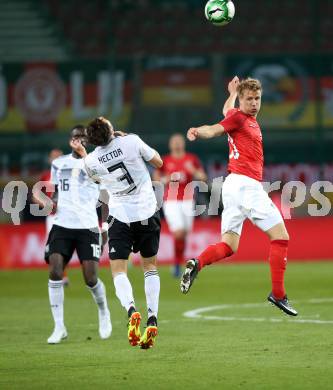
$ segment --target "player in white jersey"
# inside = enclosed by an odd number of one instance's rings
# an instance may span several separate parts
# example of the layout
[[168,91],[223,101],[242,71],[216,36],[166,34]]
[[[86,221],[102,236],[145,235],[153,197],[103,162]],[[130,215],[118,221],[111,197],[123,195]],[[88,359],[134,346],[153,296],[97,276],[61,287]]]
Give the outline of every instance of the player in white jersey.
[[[128,330],[128,339],[132,346],[140,345],[144,349],[150,348],[154,343],[157,332],[157,321],[160,285],[160,281],[157,269],[157,262],[156,255],[158,251],[160,234],[160,219],[151,179],[146,165],[146,161],[156,168],[160,168],[163,163],[158,153],[141,140],[137,135],[131,134],[121,137],[116,137],[111,123],[102,116],[92,121],[87,128],[88,143],[97,146],[93,152],[87,155],[86,151],[79,141],[74,141],[71,146],[84,157],[87,171],[94,179],[102,182],[109,194],[109,255],[111,262],[111,267],[116,294],[128,314],[129,319]],[[146,330],[142,337],[140,330],[141,315],[136,309],[133,294],[132,287],[127,275],[127,261],[131,252],[140,252],[143,260],[143,266],[145,281],[145,289],[148,317]]]
[[[47,197],[52,198],[53,192],[48,190],[48,187],[53,187],[50,182],[51,176],[51,169],[49,168],[42,173],[39,180],[45,185],[45,190],[43,187],[42,191]],[[45,222],[46,232],[46,239],[50,232],[54,222],[55,213],[53,212],[46,216]],[[51,168],[52,161],[57,158],[63,155],[62,151],[58,149],[52,149],[49,154],[48,159],[49,165]],[[34,187],[33,190],[33,198],[36,203],[40,203],[39,194],[39,190]],[[63,282],[64,286],[69,286],[69,279],[65,270],[64,272]]]
[[[45,258],[49,266],[49,280],[48,287],[51,309],[55,325],[54,331],[48,340],[48,344],[57,344],[67,337],[67,332],[64,322],[63,308],[64,298],[64,292],[62,280],[64,269],[72,257],[74,250],[76,250],[81,264],[85,282],[98,307],[99,327],[99,333],[102,340],[110,337],[112,329],[109,309],[108,308],[104,283],[97,277],[98,269],[98,263],[101,252],[101,241],[98,218],[96,209],[100,196],[101,186],[93,182],[85,170],[83,159],[74,151],[70,154],[62,156],[54,160],[51,167],[51,183],[55,185],[55,194],[58,201],[54,204],[56,211],[53,225],[48,238],[45,254]],[[86,143],[86,135],[84,126],[76,126],[71,133],[71,140],[78,140],[82,143]],[[102,210],[102,218],[106,218],[108,213]],[[107,210],[107,204],[101,207]],[[107,239],[107,234],[103,237]]]

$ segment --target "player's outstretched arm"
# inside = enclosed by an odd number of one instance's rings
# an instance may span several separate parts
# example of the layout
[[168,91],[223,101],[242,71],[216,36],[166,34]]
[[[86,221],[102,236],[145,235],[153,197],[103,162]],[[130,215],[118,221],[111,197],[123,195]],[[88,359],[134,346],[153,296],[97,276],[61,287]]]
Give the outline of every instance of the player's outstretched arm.
[[158,152],[156,151],[155,150],[155,154],[152,159],[147,162],[155,168],[161,168],[163,166],[163,162]]
[[187,133],[187,137],[189,141],[193,141],[197,139],[208,139],[220,136],[224,133],[224,128],[221,124],[217,123],[218,124],[210,125],[206,125],[195,128],[190,128]]
[[229,96],[224,105],[223,110],[223,115],[226,116],[227,112],[235,107],[235,105],[237,97],[237,88],[239,84],[239,79],[236,75],[229,83],[228,86]]

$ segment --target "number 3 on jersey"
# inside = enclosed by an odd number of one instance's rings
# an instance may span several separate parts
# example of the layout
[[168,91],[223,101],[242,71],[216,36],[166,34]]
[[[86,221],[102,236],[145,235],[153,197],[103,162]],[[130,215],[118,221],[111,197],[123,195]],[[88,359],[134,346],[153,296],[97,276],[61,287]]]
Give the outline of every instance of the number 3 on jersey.
[[117,180],[122,182],[125,180],[127,181],[128,185],[124,190],[116,192],[114,195],[123,195],[128,194],[135,190],[137,188],[132,177],[131,176],[128,170],[123,162],[114,165],[107,168],[110,173],[115,172],[113,171],[120,170],[122,174],[117,177]]

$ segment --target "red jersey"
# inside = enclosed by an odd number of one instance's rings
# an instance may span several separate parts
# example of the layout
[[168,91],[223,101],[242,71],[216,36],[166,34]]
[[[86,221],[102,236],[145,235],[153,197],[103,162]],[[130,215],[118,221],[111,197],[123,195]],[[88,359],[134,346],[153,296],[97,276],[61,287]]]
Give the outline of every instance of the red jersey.
[[263,153],[262,136],[260,127],[255,117],[246,114],[240,111],[240,109],[232,109],[228,111],[225,119],[220,122],[228,136],[229,148],[229,158],[228,171],[233,173],[245,175],[261,182],[263,174],[263,161],[264,163]]
[[194,180],[193,173],[192,174],[193,169],[197,170],[202,168],[200,161],[196,155],[190,153],[186,153],[182,158],[176,158],[170,155],[163,156],[163,165],[160,171],[161,175],[165,175],[170,177],[170,181],[167,185],[164,192],[164,200],[186,200],[193,199],[193,190],[192,186],[186,186]]

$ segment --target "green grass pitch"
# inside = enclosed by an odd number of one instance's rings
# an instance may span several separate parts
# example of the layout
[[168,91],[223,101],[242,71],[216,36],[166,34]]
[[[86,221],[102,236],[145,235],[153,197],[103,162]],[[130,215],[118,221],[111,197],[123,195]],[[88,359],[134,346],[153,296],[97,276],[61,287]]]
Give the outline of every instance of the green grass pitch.
[[[0,389],[175,389],[312,389],[332,389],[333,379],[333,262],[313,263],[289,263],[286,282],[288,294],[300,314],[296,319],[288,317],[264,301],[270,289],[269,269],[267,264],[229,264],[207,267],[199,276],[189,294],[185,296],[180,293],[178,281],[172,278],[167,267],[160,268],[161,292],[159,322],[159,334],[155,347],[147,351],[129,346],[126,335],[126,315],[115,296],[109,269],[101,269],[100,276],[106,284],[113,325],[113,333],[109,340],[99,340],[97,328],[97,311],[90,295],[84,285],[79,269],[69,269],[71,284],[65,291],[65,321],[70,337],[61,344],[50,346],[45,343],[53,328],[47,294],[47,271],[28,271],[0,272]],[[131,268],[129,273],[134,289],[138,309],[146,316],[142,271],[137,268]],[[197,314],[198,318],[185,317],[184,312],[211,306],[221,306]]]

